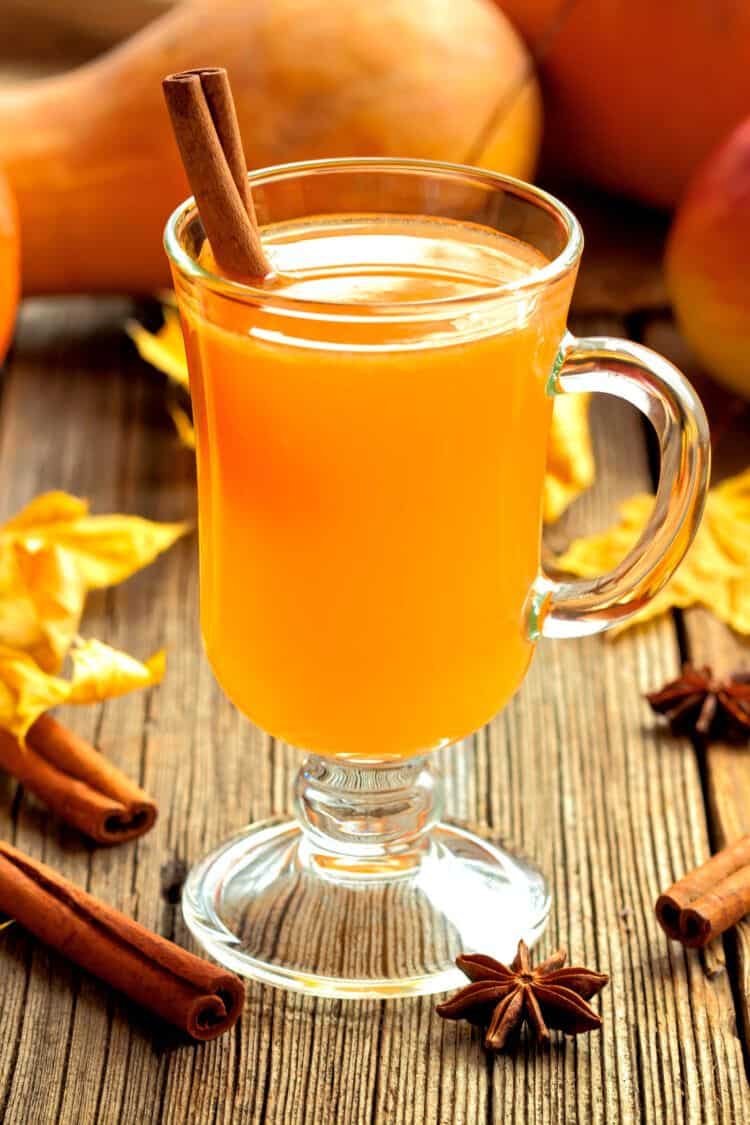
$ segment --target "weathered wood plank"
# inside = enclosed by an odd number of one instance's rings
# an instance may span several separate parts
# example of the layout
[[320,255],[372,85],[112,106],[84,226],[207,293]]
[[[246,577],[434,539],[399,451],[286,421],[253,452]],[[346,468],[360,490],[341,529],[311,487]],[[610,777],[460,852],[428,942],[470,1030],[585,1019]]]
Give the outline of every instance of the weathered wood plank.
[[[9,1123],[44,1122],[437,1122],[742,1121],[750,1111],[739,1046],[731,1031],[733,1005],[727,975],[707,980],[696,957],[667,946],[653,919],[652,902],[659,888],[705,853],[707,843],[700,780],[692,748],[654,735],[639,692],[673,672],[678,658],[675,630],[667,620],[611,643],[598,640],[542,645],[527,683],[508,711],[468,745],[445,753],[450,813],[513,840],[536,857],[553,878],[556,906],[542,950],[564,941],[578,958],[612,973],[602,999],[604,1033],[509,1059],[487,1060],[475,1030],[438,1020],[431,999],[359,1004],[308,1000],[251,984],[246,1012],[237,1033],[204,1046],[182,1047],[127,1003],[12,929],[2,940],[0,994],[0,1117]],[[144,655],[166,642],[170,658],[168,677],[159,691],[69,713],[69,719],[157,796],[162,811],[156,830],[133,846],[92,851],[3,781],[0,831],[144,922],[189,944],[180,916],[160,895],[160,867],[175,855],[190,862],[245,821],[289,809],[289,784],[297,756],[247,727],[213,682],[198,643],[195,544],[188,540],[123,587],[92,600],[85,631]],[[118,508],[162,519],[193,513],[193,466],[172,435],[159,384],[136,361],[117,329],[124,305],[32,304],[26,310],[0,413],[0,514],[7,515],[42,488],[63,487],[89,495],[100,512]],[[568,516],[559,534],[576,534],[612,519],[617,501],[646,482],[648,473],[640,425],[622,410],[599,403],[595,416],[600,475],[597,486]]]
[[[650,345],[661,350],[686,371],[706,402],[713,433],[713,481],[717,482],[747,467],[750,448],[750,408],[711,382],[690,354],[671,321],[659,317],[649,324],[645,338]],[[711,841],[714,851],[750,830],[750,747],[711,745],[703,753]],[[710,664],[719,675],[739,669],[750,670],[750,639],[741,637],[703,608],[696,607],[685,612],[683,616],[688,658],[698,665]],[[738,976],[735,985],[740,1008],[739,1014],[746,1050],[750,1045],[750,919],[745,919],[735,930],[729,940],[735,944]]]
[[[111,306],[108,318],[87,304],[77,302],[47,320],[43,306],[31,307],[25,315],[3,405],[2,450],[3,510],[8,513],[43,488],[67,487],[91,496],[97,510],[123,509],[156,516],[189,514],[193,506],[190,458],[177,448],[161,415],[160,392],[146,381],[116,376],[128,346],[119,329],[125,306]],[[31,983],[19,1039],[14,1079],[7,1086],[9,1119],[23,1120],[31,1103],[43,1120],[116,1120],[121,1109],[125,1120],[138,1120],[137,1106],[158,1104],[168,1056],[153,1050],[146,1019],[96,983],[71,971],[62,962],[26,945],[23,956],[31,959]],[[153,702],[145,695],[71,713],[71,721],[158,795],[163,814],[153,834],[133,847],[90,852],[76,835],[49,822],[24,798],[16,818],[14,838],[22,847],[60,867],[70,876],[150,925],[161,926],[164,906],[159,893],[159,865],[169,856],[170,800],[183,762],[180,741],[166,731],[163,746],[157,746],[145,725]],[[86,627],[96,634],[145,655],[163,643],[164,572],[173,569],[175,588],[193,568],[194,543],[186,543],[114,596],[109,593],[93,600]],[[63,979],[75,982],[64,1007],[48,1016],[38,1008],[48,992],[46,978],[61,966]],[[39,1058],[40,1029],[47,1025],[46,1033],[64,1055],[58,1069]],[[60,357],[60,330],[68,315],[75,323]],[[160,482],[172,473],[173,486],[164,491]],[[153,1065],[139,1065],[145,1049]],[[158,774],[162,786],[152,784],[151,772]],[[198,682],[200,668],[193,669],[193,682]]]
[[[652,905],[675,846],[693,852],[705,836],[699,776],[690,752],[652,735],[640,691],[671,671],[677,658],[676,638],[668,621],[609,642],[598,639],[541,646],[537,667],[518,696],[514,728],[507,731],[508,748],[533,782],[534,797],[525,797],[538,819],[509,829],[535,850],[547,870],[555,872],[557,936],[576,956],[611,972],[612,982],[601,998],[607,1028],[601,1040],[592,1037],[563,1049],[553,1065],[545,1055],[532,1061],[533,1087],[557,1092],[548,1116],[552,1120],[720,1120],[719,1102],[732,1103],[740,1117],[745,1096],[741,1057],[730,1035],[720,1034],[722,1062],[718,1067],[702,1045],[701,1020],[718,1029],[732,1016],[732,996],[725,980],[718,988],[704,983],[694,961],[667,949],[653,918]],[[629,414],[600,400],[594,419],[599,478],[597,487],[578,503],[565,522],[571,534],[604,525],[614,517],[616,502],[647,484],[648,470],[638,422]],[[495,1103],[512,1120],[517,1098],[518,1066],[501,1059],[495,1065]],[[587,322],[588,331],[617,331],[617,323]],[[498,802],[500,784],[487,786]],[[499,723],[512,720],[512,708]],[[532,1100],[526,1110],[533,1119]]]

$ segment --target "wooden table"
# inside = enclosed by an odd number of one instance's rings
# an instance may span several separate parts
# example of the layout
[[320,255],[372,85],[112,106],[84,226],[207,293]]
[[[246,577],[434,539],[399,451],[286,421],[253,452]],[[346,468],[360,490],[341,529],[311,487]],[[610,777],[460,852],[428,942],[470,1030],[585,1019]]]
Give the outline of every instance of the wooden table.
[[[657,892],[750,824],[750,751],[716,748],[701,756],[689,742],[672,739],[655,723],[640,694],[674,674],[685,656],[726,668],[749,654],[737,638],[703,611],[695,610],[610,639],[541,644],[532,672],[511,707],[469,744],[445,752],[449,813],[516,842],[539,861],[552,880],[555,907],[541,951],[565,944],[577,959],[612,975],[601,1001],[603,1032],[506,1057],[488,1058],[476,1030],[436,1018],[431,998],[398,1002],[315,1001],[250,983],[246,1011],[234,1033],[206,1046],[183,1046],[153,1020],[13,927],[0,937],[0,1118],[9,1125],[178,1122],[380,1123],[467,1122],[737,1122],[750,1120],[750,1098],[743,1057],[748,1047],[749,924],[701,956],[666,942],[653,917]],[[5,778],[0,781],[1,835],[161,933],[192,946],[164,872],[174,860],[190,863],[245,822],[287,810],[296,755],[249,728],[222,696],[200,651],[195,540],[190,538],[121,588],[91,597],[85,631],[145,657],[164,643],[169,651],[169,674],[159,690],[69,712],[65,718],[157,797],[162,811],[154,832],[132,845],[94,850]],[[195,510],[193,456],[179,445],[167,414],[162,380],[140,363],[122,329],[129,301],[30,301],[23,311],[0,405],[0,476],[4,517],[43,489],[62,488],[90,497],[98,512],[121,510],[163,519],[190,518]],[[628,334],[687,361],[666,308],[657,265],[663,222],[620,205],[606,207],[579,202],[590,241],[573,324],[578,331]],[[599,480],[550,534],[554,545],[613,520],[619,500],[652,484],[649,450],[640,421],[627,407],[598,398],[593,417]],[[710,404],[720,432],[719,474],[740,467],[748,428],[714,392]]]

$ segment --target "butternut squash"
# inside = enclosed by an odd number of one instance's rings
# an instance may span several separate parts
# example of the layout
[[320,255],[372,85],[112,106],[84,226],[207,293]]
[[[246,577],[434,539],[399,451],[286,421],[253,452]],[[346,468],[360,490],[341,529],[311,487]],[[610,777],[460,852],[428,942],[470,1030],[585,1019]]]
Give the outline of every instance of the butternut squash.
[[0,157],[17,197],[22,233],[24,293],[90,291],[150,292],[169,280],[160,238],[165,218],[187,191],[159,85],[164,74],[196,65],[223,65],[229,70],[248,159],[254,168],[295,159],[340,155],[392,155],[474,161],[527,178],[533,172],[540,136],[540,96],[528,55],[510,24],[489,0],[379,0],[373,5],[341,0],[193,0],[165,14],[108,53],[75,71],[0,92]]

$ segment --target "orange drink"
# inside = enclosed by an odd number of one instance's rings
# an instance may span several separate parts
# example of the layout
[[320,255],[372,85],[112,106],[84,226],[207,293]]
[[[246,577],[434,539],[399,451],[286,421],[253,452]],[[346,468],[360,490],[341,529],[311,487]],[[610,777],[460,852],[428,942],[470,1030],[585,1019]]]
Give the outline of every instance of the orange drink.
[[[209,310],[182,305],[198,437],[202,618],[206,649],[218,678],[233,702],[263,729],[307,750],[357,760],[408,757],[469,734],[492,717],[518,688],[531,657],[524,610],[540,563],[541,501],[551,403],[545,387],[563,331],[569,285],[532,301],[511,292],[477,310],[470,299],[525,280],[547,263],[542,253],[516,238],[456,220],[345,215],[277,224],[264,230],[264,245],[279,275],[276,296],[298,302],[345,305],[343,321],[285,319],[216,299]],[[422,321],[399,319],[399,310],[437,302],[441,310]],[[363,326],[356,313],[388,308]]]

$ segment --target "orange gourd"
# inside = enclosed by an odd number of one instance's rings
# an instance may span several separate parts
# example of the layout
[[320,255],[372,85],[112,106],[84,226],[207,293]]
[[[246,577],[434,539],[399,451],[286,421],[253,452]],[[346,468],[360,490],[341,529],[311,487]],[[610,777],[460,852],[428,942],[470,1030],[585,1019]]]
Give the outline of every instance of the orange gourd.
[[346,0],[195,0],[177,7],[104,56],[76,71],[0,93],[0,162],[6,166],[18,200],[22,230],[24,291],[31,293],[63,291],[147,291],[165,284],[168,276],[161,242],[163,223],[187,190],[159,85],[164,74],[198,65],[223,65],[229,70],[249,164],[259,167],[296,159],[343,155],[387,155],[475,161],[526,178],[533,172],[542,125],[539,94],[525,47],[505,17],[487,0],[381,0],[374,4],[354,4]]
[[545,162],[556,168],[651,203],[672,206],[679,198],[693,172],[725,134],[750,111],[750,3],[746,0],[496,0],[520,31],[538,60],[545,99]]

